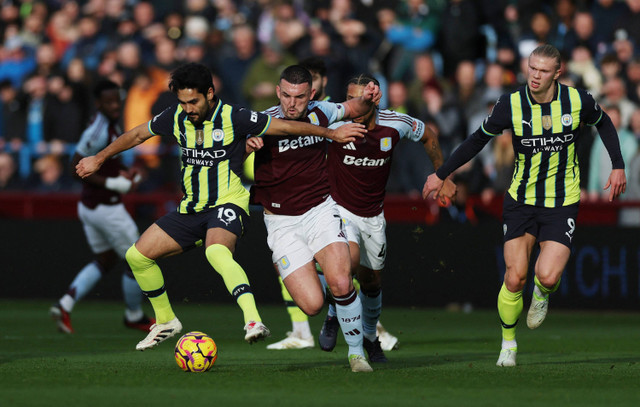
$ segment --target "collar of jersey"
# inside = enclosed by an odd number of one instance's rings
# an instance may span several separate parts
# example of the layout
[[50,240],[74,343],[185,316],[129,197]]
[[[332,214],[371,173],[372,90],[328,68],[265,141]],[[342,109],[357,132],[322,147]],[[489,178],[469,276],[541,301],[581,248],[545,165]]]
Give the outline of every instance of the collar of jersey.
[[[530,90],[528,84],[525,85],[526,91],[526,95],[530,106],[538,104],[539,106],[541,103],[534,102],[533,96],[531,95]],[[556,80],[555,82],[557,90],[555,98],[552,101],[561,99],[560,98],[560,90],[561,84]]]
[[212,108],[203,122],[203,126],[204,125],[204,121],[209,121],[213,122],[213,121],[216,117],[222,105],[222,103],[220,99],[216,96],[214,96],[214,107]]

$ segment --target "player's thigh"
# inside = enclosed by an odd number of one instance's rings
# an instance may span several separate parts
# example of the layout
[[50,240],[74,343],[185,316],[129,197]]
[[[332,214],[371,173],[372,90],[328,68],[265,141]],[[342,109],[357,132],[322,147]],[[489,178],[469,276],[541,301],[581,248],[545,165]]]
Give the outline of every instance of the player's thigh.
[[363,267],[374,270],[381,270],[384,268],[386,259],[386,221],[382,213],[374,217],[360,218],[361,243],[360,248],[360,263]]
[[559,280],[563,272],[570,257],[571,251],[567,246],[558,242],[548,240],[540,243],[540,252],[537,259],[535,267],[535,273],[541,283],[546,287],[553,287]]
[[334,243],[341,243],[348,244],[347,237],[342,219],[340,215],[338,207],[330,196],[324,202],[311,209],[301,217],[301,223],[303,234],[308,246],[314,255],[327,246]]
[[85,206],[79,202],[77,206],[78,216],[83,226],[83,230],[89,246],[94,254],[102,253],[112,249],[106,237],[102,232],[100,227],[102,224],[100,216],[97,213],[96,208],[92,209]]
[[333,294],[337,296],[342,296],[348,294],[353,287],[351,274],[350,261],[349,246],[343,242],[335,242],[326,246],[315,254],[316,259],[323,271],[326,280]]
[[156,259],[177,254],[182,252],[182,246],[164,230],[155,223],[146,229],[135,244],[136,248],[141,254],[150,259]]
[[306,243],[301,224],[301,220],[299,216],[285,216],[281,215],[265,214],[264,220],[267,231],[267,243],[272,253],[272,259],[283,281],[290,274],[309,263],[313,261],[313,254]]
[[300,308],[308,315],[315,315],[320,312],[324,304],[324,294],[317,275],[314,262],[311,261],[287,275],[282,281],[293,299]]
[[126,252],[134,243],[138,238],[139,234],[137,226],[127,211],[123,204],[109,206],[99,206],[99,208],[105,207],[104,219],[105,223],[103,231],[113,250],[123,259]]
[[528,233],[526,233],[521,236],[505,241],[503,250],[506,269],[505,274],[504,281],[508,289],[513,292],[522,290],[526,281],[530,256],[536,241],[535,237]]

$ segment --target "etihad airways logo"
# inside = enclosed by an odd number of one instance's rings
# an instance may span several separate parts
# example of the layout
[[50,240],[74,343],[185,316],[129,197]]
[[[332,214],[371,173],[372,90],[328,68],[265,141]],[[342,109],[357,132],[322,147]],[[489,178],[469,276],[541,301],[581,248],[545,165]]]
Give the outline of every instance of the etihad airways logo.
[[226,150],[201,149],[197,149],[181,147],[182,155],[182,160],[184,164],[189,165],[202,166],[206,166],[211,167],[216,165],[220,160],[226,156]]
[[561,151],[564,147],[565,144],[571,143],[574,139],[574,134],[570,133],[570,134],[561,135],[557,136],[533,138],[525,138],[521,140],[521,145],[528,148],[533,148],[532,153],[545,152],[554,152]]
[[352,157],[354,156],[345,155],[343,161],[344,165],[351,165],[361,167],[377,167],[382,166],[388,163],[390,159],[390,157],[375,159],[367,158],[369,157],[360,158]]
[[278,152],[282,153],[288,150],[294,150],[300,148],[309,146],[326,141],[323,137],[313,136],[299,136],[298,138],[292,139],[278,139]]

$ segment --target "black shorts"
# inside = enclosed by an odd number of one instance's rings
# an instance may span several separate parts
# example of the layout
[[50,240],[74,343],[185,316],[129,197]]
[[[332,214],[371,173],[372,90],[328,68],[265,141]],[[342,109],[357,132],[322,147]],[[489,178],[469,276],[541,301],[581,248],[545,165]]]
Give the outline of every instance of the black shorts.
[[184,251],[200,246],[205,239],[208,230],[214,228],[221,228],[229,231],[240,237],[245,233],[246,229],[248,215],[243,209],[236,205],[231,203],[227,203],[192,214],[182,214],[178,212],[171,212],[160,218],[155,223],[178,243]]
[[578,213],[579,203],[566,206],[551,208],[533,206],[520,203],[516,201],[507,193],[505,195],[503,209],[503,242],[522,236],[526,233],[533,235],[540,242],[549,240],[561,243],[570,248],[572,244],[576,223]]

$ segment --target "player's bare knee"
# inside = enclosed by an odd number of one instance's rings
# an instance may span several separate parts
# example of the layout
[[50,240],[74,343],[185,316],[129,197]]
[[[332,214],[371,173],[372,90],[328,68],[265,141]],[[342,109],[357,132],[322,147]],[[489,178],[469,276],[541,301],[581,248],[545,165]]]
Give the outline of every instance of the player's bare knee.
[[522,277],[515,273],[506,273],[504,280],[505,285],[509,291],[514,292],[522,291],[524,287],[526,281],[526,277],[522,278]]
[[550,288],[554,287],[557,283],[558,279],[554,274],[550,273],[540,273],[536,275],[541,285],[545,287]]

